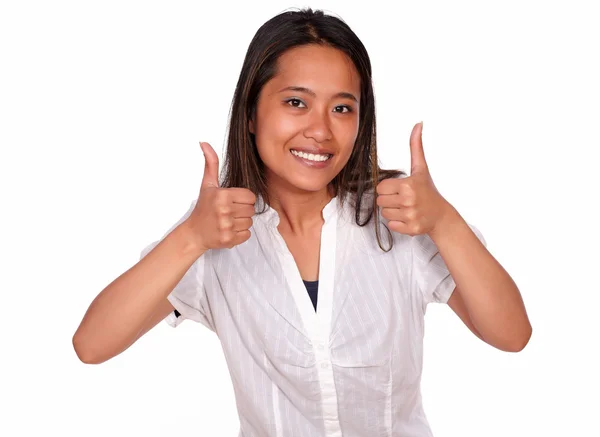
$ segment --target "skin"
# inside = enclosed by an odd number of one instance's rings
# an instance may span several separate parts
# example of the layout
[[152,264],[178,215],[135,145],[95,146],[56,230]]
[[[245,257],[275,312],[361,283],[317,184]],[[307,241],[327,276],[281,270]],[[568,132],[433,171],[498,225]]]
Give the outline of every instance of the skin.
[[[267,169],[267,178],[272,206],[280,215],[280,230],[297,235],[309,233],[321,222],[321,211],[333,196],[327,186],[346,164],[351,154],[358,132],[359,122],[360,78],[351,60],[341,51],[328,47],[310,45],[293,48],[284,53],[278,61],[278,73],[263,87],[258,100],[255,120],[251,122],[250,129],[255,135],[258,152]],[[297,162],[289,150],[302,146],[325,147],[333,153],[330,165],[324,169],[311,169]],[[288,87],[305,87],[315,94],[304,91],[281,90]],[[351,93],[357,100],[346,97],[335,96],[340,93]]]

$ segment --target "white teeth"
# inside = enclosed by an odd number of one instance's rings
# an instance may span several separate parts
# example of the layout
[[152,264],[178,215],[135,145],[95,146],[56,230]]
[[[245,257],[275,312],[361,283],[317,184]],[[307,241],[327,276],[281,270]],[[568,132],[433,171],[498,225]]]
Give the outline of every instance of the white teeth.
[[310,153],[310,154],[304,152],[300,152],[295,150],[291,150],[291,153],[295,155],[296,156],[301,157],[308,160],[319,162],[325,161],[331,157],[327,154],[323,155],[319,154],[314,154]]

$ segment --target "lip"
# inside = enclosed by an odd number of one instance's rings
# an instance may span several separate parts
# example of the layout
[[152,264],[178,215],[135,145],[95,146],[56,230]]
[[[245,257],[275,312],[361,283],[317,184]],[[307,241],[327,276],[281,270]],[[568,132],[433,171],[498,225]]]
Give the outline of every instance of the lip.
[[[301,164],[307,167],[314,169],[322,169],[327,167],[331,164],[332,158],[332,157],[329,158],[325,161],[312,161],[302,158],[291,153],[291,150],[296,150],[301,151],[298,149],[291,149],[290,151],[290,155]],[[311,152],[314,153],[316,152]]]

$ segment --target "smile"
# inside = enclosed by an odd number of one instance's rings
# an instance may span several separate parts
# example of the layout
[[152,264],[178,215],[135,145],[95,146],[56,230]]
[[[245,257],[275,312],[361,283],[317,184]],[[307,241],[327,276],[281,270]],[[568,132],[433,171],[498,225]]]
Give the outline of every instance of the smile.
[[311,161],[316,162],[323,162],[328,160],[332,155],[330,154],[315,154],[302,152],[294,150],[291,150],[291,153],[295,156]]

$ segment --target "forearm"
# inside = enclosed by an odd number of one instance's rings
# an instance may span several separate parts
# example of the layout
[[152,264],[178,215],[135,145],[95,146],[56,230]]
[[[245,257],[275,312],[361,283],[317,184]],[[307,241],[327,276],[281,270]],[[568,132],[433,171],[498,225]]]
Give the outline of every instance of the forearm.
[[429,234],[436,245],[453,279],[469,313],[472,323],[486,342],[502,350],[521,350],[529,340],[532,330],[519,289],[511,277],[480,241],[457,211],[453,208],[449,208],[448,213],[435,229]]
[[197,249],[188,236],[187,222],[183,222],[141,260],[106,287],[92,302],[73,338],[73,344],[78,355],[84,362],[102,362],[119,354],[133,343],[160,303],[164,301],[191,266],[204,252]]

